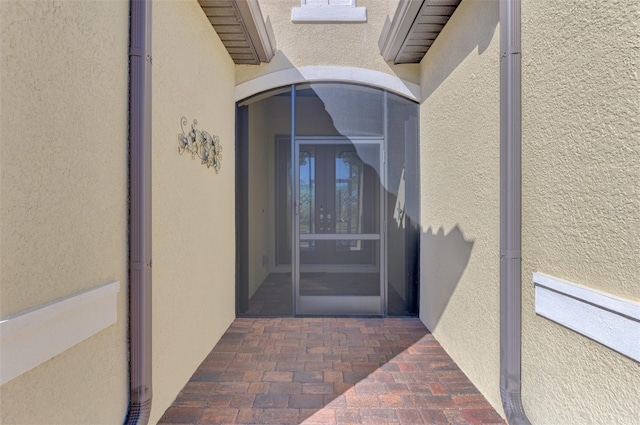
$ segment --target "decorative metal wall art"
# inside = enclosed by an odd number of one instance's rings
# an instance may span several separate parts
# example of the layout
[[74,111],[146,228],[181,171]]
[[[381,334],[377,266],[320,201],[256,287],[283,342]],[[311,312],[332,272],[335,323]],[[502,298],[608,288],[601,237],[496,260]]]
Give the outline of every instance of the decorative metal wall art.
[[198,120],[194,119],[189,132],[185,132],[187,121],[186,117],[182,117],[181,122],[182,134],[178,134],[178,152],[182,155],[186,151],[190,152],[193,160],[197,157],[201,159],[201,164],[206,164],[207,168],[213,167],[217,174],[221,167],[222,153],[222,146],[217,135],[211,135],[205,131],[201,131],[196,128]]

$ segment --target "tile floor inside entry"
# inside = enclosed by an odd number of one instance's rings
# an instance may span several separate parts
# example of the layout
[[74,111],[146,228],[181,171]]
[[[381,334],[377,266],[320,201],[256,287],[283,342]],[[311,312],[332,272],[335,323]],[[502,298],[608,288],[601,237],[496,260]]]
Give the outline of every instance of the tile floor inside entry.
[[161,419],[159,424],[306,424],[504,424],[504,422],[418,319],[396,318],[372,319],[344,318],[243,318],[236,319],[193,376]]
[[[326,278],[327,273],[303,273],[300,278],[301,295],[379,295],[379,275],[375,273],[368,274],[364,273],[337,273],[333,272],[331,280]],[[241,315],[259,317],[279,317],[293,315],[292,290],[291,273],[270,273],[259,286],[248,302],[248,310]],[[387,293],[387,311],[389,315],[400,316],[406,314],[407,307],[405,301],[397,292],[391,283]]]

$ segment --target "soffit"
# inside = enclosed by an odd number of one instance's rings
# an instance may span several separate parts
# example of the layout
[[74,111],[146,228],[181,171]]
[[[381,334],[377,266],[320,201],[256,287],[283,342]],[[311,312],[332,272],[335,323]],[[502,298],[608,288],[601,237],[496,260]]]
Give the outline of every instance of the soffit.
[[411,63],[419,63],[431,46],[455,11],[461,0],[401,0],[392,20],[387,19],[385,26],[379,40],[380,51],[386,61],[392,61],[396,64]]
[[270,61],[275,51],[275,44],[269,20],[265,23],[256,0],[198,0],[199,4],[223,43],[229,54],[236,64],[257,64]]

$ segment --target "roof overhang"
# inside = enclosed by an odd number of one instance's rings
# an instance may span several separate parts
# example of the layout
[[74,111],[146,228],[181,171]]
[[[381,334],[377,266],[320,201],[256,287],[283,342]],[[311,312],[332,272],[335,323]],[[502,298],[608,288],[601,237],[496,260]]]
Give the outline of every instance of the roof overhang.
[[264,20],[257,0],[197,0],[232,58],[236,64],[259,64],[263,62],[269,62],[273,57],[276,51],[275,37],[269,20]]
[[456,9],[461,0],[400,0],[393,19],[387,18],[378,42],[381,53],[385,61],[391,61],[396,64],[411,63],[419,63],[442,30]]

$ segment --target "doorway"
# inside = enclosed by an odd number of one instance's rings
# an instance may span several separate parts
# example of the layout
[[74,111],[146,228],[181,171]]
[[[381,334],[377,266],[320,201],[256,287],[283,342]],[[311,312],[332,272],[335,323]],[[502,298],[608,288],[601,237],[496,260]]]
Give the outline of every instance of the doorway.
[[296,159],[294,173],[294,239],[293,262],[296,314],[369,314],[382,315],[384,303],[383,297],[384,289],[382,250],[384,244],[381,225],[382,198],[382,139],[310,137],[296,138],[295,149]]
[[352,316],[416,315],[417,311],[417,207],[418,203],[417,104],[382,90],[349,84],[321,84],[296,85],[261,94],[239,103],[236,152],[238,189],[237,211],[237,311],[239,316],[327,315]]

